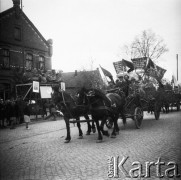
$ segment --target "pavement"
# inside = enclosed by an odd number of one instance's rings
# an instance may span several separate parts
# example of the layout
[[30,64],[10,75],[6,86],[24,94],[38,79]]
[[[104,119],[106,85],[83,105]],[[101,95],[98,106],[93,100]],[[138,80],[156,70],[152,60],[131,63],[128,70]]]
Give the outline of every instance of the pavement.
[[[0,129],[0,180],[64,180],[68,179],[73,180],[101,180],[112,179],[111,176],[108,176],[112,164],[118,169],[112,172],[117,172],[117,177],[113,178],[114,179],[124,180],[137,179],[141,180],[146,179],[150,180],[165,179],[181,179],[177,174],[181,174],[181,143],[180,139],[181,135],[181,112],[173,112],[168,114],[161,114],[160,120],[155,120],[153,115],[144,113],[144,118],[141,129],[136,129],[133,120],[128,119],[126,129],[123,128],[122,119],[118,120],[120,129],[120,134],[114,139],[104,136],[103,143],[96,143],[97,136],[97,132],[88,136],[84,135],[84,139],[78,139],[78,128],[71,123],[71,132],[72,140],[68,143],[64,143],[66,132],[64,120],[53,121],[49,120],[34,121],[29,125],[30,129],[26,131],[25,124],[16,127],[16,129]],[[150,177],[145,177],[147,170],[145,165],[151,162],[155,163],[159,161],[159,159],[164,162],[160,171],[164,177],[160,179],[157,173],[156,166],[150,167]],[[137,178],[136,177],[132,178],[129,173],[132,169],[137,167],[136,173],[138,173],[138,164],[141,169],[144,176]],[[124,168],[128,174],[123,173],[121,166],[117,167],[115,161],[118,165],[125,158]],[[81,126],[85,135],[87,128],[86,123],[82,123]],[[168,168],[172,168],[169,173],[173,174],[173,178],[168,178]],[[173,169],[173,163],[175,163],[175,172]],[[111,163],[107,160],[111,159]],[[111,132],[112,128],[108,131]]]

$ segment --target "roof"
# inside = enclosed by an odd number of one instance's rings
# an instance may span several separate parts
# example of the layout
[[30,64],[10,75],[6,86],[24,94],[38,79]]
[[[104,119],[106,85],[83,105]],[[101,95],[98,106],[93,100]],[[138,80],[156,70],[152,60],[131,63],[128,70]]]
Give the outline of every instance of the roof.
[[62,73],[62,81],[64,81],[67,88],[68,87],[70,88],[75,87],[73,88],[77,87],[77,88],[85,86],[86,87],[90,85],[90,83],[92,83],[95,79],[99,80],[98,79],[102,80],[99,70],[97,69],[98,70],[88,71],[82,71],[76,72],[78,71],[72,72],[70,72]]
[[[27,21],[27,22],[38,35],[47,46],[49,47],[49,44],[46,40],[38,30],[35,26],[26,15],[20,8],[18,8],[19,12],[25,21]],[[13,13],[16,13],[16,8],[18,7],[13,7],[11,8],[10,8],[0,13],[0,20],[8,16]]]

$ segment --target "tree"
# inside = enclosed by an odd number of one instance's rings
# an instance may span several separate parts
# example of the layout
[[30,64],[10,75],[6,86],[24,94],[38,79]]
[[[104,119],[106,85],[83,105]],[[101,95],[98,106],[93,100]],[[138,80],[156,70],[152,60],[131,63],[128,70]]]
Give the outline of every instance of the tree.
[[90,67],[88,71],[86,68],[82,67],[83,70],[82,71],[81,70],[84,81],[84,86],[87,87],[92,88],[105,89],[106,85],[103,80],[101,76],[100,72],[98,68],[95,69],[94,66],[94,62],[91,58]]
[[166,44],[165,44],[163,39],[159,36],[158,36],[150,30],[144,30],[141,34],[136,36],[132,43],[129,45],[125,45],[124,47],[124,51],[125,51],[127,55],[129,55],[131,59],[145,57],[147,57],[153,60],[154,61],[158,59],[161,55],[168,51]]

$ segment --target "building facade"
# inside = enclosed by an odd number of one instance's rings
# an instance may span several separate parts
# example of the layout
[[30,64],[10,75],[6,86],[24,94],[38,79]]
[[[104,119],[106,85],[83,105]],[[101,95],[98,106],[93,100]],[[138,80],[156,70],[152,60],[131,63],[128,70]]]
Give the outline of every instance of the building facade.
[[14,93],[14,89],[15,85],[19,82],[23,74],[24,73],[29,72],[36,69],[36,70],[47,71],[52,69],[52,59],[51,61],[52,53],[52,43],[53,45],[52,39],[46,40],[21,9],[20,6],[20,0],[13,0],[13,7],[5,11],[0,13],[0,98],[5,99],[11,98]]

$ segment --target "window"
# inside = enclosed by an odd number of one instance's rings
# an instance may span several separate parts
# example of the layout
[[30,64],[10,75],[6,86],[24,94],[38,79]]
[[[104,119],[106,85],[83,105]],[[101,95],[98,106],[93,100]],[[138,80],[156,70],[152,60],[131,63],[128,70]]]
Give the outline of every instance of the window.
[[15,27],[14,30],[14,36],[15,40],[19,40],[20,42],[21,38],[21,28],[19,27]]
[[8,49],[3,49],[2,52],[2,61],[0,63],[3,68],[10,68],[10,53]]
[[27,55],[26,53],[26,63],[25,64],[26,70],[32,70],[33,64],[33,55],[28,53]]
[[39,65],[38,66],[40,67],[37,67],[41,70],[44,70],[45,68],[45,58],[43,56],[39,56]]

